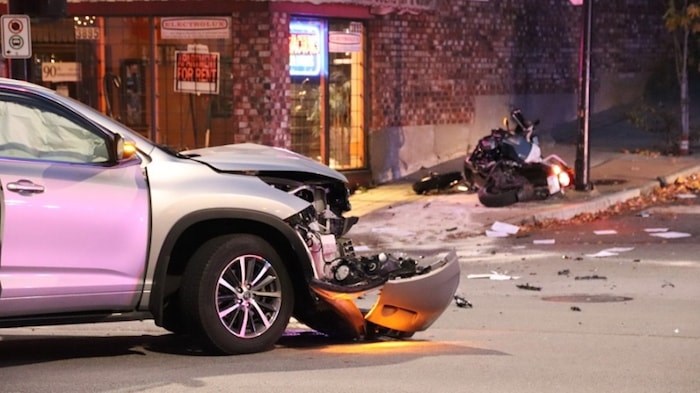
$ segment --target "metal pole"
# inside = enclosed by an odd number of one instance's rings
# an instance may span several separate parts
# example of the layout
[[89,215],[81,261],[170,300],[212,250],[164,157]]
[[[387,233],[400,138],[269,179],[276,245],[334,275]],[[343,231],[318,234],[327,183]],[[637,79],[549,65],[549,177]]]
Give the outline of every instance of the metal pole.
[[580,94],[578,115],[579,119],[579,135],[577,147],[575,167],[575,189],[581,191],[587,191],[591,189],[590,176],[590,168],[589,155],[590,151],[589,130],[590,106],[590,87],[591,65],[591,36],[592,14],[592,6],[593,0],[583,0],[583,25],[580,50],[579,79],[579,90]]
[[151,80],[150,87],[151,91],[150,98],[150,108],[151,116],[149,138],[153,141],[159,143],[163,143],[159,134],[159,128],[160,126],[158,108],[159,103],[158,100],[159,96],[158,89],[158,53],[155,17],[149,17],[149,30],[150,34],[149,38],[150,46],[150,61],[149,61]]
[[[23,80],[27,81],[29,79],[28,74],[28,59],[10,59],[9,63],[10,67],[9,74],[11,78],[19,80]],[[8,14],[25,14],[24,4],[19,2],[21,0],[8,0]]]

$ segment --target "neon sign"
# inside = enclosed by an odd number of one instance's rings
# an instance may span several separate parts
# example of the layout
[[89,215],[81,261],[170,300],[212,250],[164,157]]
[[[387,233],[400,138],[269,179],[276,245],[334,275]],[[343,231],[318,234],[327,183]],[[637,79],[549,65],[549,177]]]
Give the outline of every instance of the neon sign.
[[317,76],[321,73],[325,60],[326,53],[325,46],[325,41],[322,33],[323,27],[320,21],[292,21],[290,24],[290,75]]

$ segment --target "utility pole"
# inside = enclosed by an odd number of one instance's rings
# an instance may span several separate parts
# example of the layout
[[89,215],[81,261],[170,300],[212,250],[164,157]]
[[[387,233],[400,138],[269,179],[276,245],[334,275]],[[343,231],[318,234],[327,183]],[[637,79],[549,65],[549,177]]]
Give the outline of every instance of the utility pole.
[[582,18],[583,22],[579,56],[579,103],[578,108],[579,130],[575,166],[575,189],[579,191],[589,191],[593,188],[590,182],[590,163],[589,159],[590,153],[589,127],[590,119],[590,87],[591,65],[591,38],[592,12],[593,0],[583,0],[583,14]]

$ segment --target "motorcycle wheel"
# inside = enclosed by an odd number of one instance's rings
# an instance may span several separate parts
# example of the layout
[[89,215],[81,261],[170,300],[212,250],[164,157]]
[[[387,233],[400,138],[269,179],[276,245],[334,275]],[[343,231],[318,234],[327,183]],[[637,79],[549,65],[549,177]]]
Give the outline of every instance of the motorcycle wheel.
[[417,194],[425,194],[434,190],[444,190],[454,185],[462,180],[462,174],[459,172],[451,172],[443,174],[431,173],[431,174],[415,182],[412,187],[414,192]]
[[518,189],[500,190],[493,186],[486,186],[478,189],[478,197],[480,202],[487,207],[503,207],[515,204],[518,200]]

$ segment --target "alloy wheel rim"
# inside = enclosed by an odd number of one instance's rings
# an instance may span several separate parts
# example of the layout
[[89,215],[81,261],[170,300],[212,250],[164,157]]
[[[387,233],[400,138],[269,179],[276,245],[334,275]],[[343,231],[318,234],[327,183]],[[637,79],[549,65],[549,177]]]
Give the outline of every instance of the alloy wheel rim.
[[270,329],[280,312],[282,301],[280,280],[275,270],[267,260],[257,255],[243,255],[232,260],[222,271],[218,279],[216,287],[216,303],[217,313],[220,321],[229,332],[238,337],[246,339],[258,337]]

